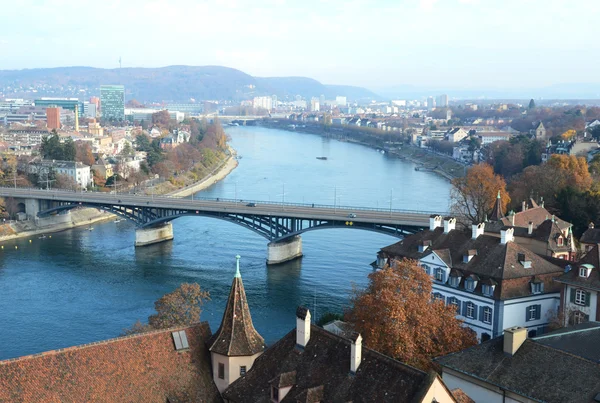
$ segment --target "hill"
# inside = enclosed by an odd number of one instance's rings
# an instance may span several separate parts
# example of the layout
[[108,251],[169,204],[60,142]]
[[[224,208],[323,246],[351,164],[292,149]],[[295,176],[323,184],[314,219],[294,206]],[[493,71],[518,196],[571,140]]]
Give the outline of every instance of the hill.
[[7,97],[30,96],[61,96],[86,97],[99,94],[100,84],[123,84],[126,89],[126,98],[147,102],[153,101],[162,102],[184,102],[192,98],[199,100],[227,100],[236,101],[262,95],[276,95],[281,99],[291,99],[298,95],[308,98],[323,95],[329,100],[337,95],[347,96],[349,100],[381,99],[379,96],[364,88],[327,85],[306,77],[284,77],[256,78],[236,69],[219,66],[170,66],[159,68],[138,68],[104,69],[89,67],[68,67],[16,70],[0,70],[0,95]]

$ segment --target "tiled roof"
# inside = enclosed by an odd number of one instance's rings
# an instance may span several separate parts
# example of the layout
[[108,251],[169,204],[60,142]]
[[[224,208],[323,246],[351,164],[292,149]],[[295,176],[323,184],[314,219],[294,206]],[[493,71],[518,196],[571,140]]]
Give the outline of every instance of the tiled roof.
[[478,382],[485,382],[529,398],[551,403],[586,403],[594,401],[596,395],[600,390],[600,364],[567,352],[543,344],[533,339],[526,340],[513,356],[506,354],[503,350],[504,335],[473,347],[436,359],[444,368],[444,372],[448,368],[476,378]]
[[[502,219],[502,225],[507,226],[520,227],[527,228],[529,222],[533,222],[533,227],[536,228],[545,221],[553,217],[554,216],[543,207],[534,207],[514,214],[514,225],[512,222],[512,218],[507,216]],[[555,216],[554,219],[558,226],[563,230],[570,227],[571,224]]]
[[[558,282],[595,290],[600,291],[600,249],[597,243],[577,264],[571,264],[572,268],[571,270],[563,274],[555,280]],[[584,264],[589,264],[593,266],[593,268],[587,278],[581,277],[579,275],[579,267]]]
[[504,216],[504,214],[502,208],[502,204],[500,192],[499,191],[493,208],[490,214],[489,219],[493,221],[500,221]]
[[596,244],[600,243],[600,228],[595,228],[591,227],[593,228],[588,228],[582,235],[579,242],[584,243]]
[[[425,230],[413,235],[408,236],[398,243],[382,248],[381,252],[388,257],[421,260],[426,263],[429,256],[433,253],[439,256],[438,251],[447,249],[449,257],[442,253],[444,262],[451,262],[450,268],[459,270],[462,278],[459,287],[464,287],[465,278],[470,275],[475,274],[482,280],[473,292],[477,293],[481,292],[481,283],[493,278],[499,285],[494,292],[494,297],[501,299],[507,299],[531,294],[529,282],[537,278],[545,283],[545,292],[558,291],[559,287],[552,282],[552,277],[563,273],[563,268],[514,242],[501,244],[499,237],[483,234],[472,240],[471,231],[452,230],[448,234],[444,234],[442,228],[437,228],[433,231]],[[417,248],[425,241],[431,241],[431,246],[422,252]],[[463,256],[468,255],[474,249],[477,253],[467,262],[463,261]],[[522,262],[531,261],[531,267],[526,268]]]
[[570,327],[561,329],[533,339],[538,343],[545,345],[576,355],[600,364],[600,322],[587,322]]
[[[0,402],[150,402],[165,403],[168,398],[173,401],[223,402],[213,381],[209,355],[205,345],[210,335],[210,328],[206,322],[191,327],[165,330],[130,336],[18,358],[0,362]],[[174,330],[185,330],[190,349],[176,351],[172,335]]]
[[241,277],[236,275],[233,280],[230,293],[221,323],[220,327],[209,342],[210,351],[227,356],[250,356],[258,353],[264,351],[264,340],[254,328]]
[[[367,348],[362,347],[362,361],[355,375],[350,375],[351,341],[335,335],[317,326],[311,325],[310,340],[302,351],[296,347],[296,328],[258,357],[246,376],[237,380],[223,393],[223,397],[231,402],[270,402],[270,381],[282,374],[295,371],[295,384],[282,402],[310,401],[343,402],[392,402],[396,403],[409,402],[429,384],[428,374],[399,362]],[[305,398],[314,394],[319,395],[318,400]]]
[[459,388],[456,388],[451,391],[452,394],[456,400],[457,403],[475,403],[475,401],[473,400]]

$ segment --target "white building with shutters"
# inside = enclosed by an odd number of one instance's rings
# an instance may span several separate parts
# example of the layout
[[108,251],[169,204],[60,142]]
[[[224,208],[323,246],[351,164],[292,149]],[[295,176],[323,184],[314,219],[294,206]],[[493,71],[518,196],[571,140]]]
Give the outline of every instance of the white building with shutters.
[[504,329],[516,326],[527,328],[531,337],[543,333],[551,318],[555,316],[559,306],[561,285],[552,280],[563,273],[564,268],[548,261],[514,241],[514,229],[508,226],[502,230],[500,238],[484,234],[484,224],[473,225],[470,231],[456,230],[456,219],[431,216],[429,229],[407,237],[395,244],[384,248],[378,253],[378,266],[382,268],[386,264],[393,264],[394,260],[405,258],[417,260],[420,266],[433,278],[433,298],[442,299],[445,303],[456,307],[457,317],[478,334],[478,338],[483,341],[501,335]]

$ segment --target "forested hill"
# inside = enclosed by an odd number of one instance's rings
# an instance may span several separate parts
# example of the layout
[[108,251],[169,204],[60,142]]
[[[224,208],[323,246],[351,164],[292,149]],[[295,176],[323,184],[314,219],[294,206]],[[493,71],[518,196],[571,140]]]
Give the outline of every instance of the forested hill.
[[92,95],[99,95],[99,85],[104,84],[123,84],[126,88],[126,98],[144,101],[186,102],[191,98],[198,100],[232,100],[236,101],[262,95],[276,95],[281,99],[292,98],[297,95],[307,98],[323,95],[329,100],[338,95],[347,96],[348,100],[382,99],[367,89],[358,87],[325,85],[313,79],[302,77],[257,78],[235,69],[219,66],[170,66],[160,68],[136,68],[106,69],[87,67],[66,67],[18,70],[0,70],[0,97],[45,96],[67,96],[88,97]]

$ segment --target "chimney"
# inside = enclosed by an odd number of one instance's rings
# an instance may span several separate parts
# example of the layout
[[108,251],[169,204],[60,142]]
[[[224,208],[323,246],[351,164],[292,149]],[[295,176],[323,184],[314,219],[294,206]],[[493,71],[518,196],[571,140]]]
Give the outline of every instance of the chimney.
[[588,226],[588,228],[593,229],[594,229],[594,225],[595,226],[593,222],[590,222]]
[[311,316],[309,311],[306,307],[298,306],[296,313],[297,318],[296,341],[297,346],[304,348],[308,343],[310,338],[311,320]]
[[504,342],[503,347],[504,353],[509,354],[513,356],[521,346],[527,339],[527,329],[522,327],[513,327],[504,330]]
[[477,236],[483,235],[485,226],[485,223],[481,223],[477,224],[473,224],[472,227],[472,239],[476,239],[479,237]]
[[511,225],[514,226],[515,224],[515,213],[513,212],[512,211],[510,217]]
[[437,228],[442,226],[442,217],[438,215],[433,215],[431,216],[430,217],[430,230],[432,231],[436,229]]
[[527,208],[526,201],[523,201],[522,204],[522,210],[521,210],[522,212],[526,211]]
[[351,355],[350,372],[354,375],[357,371],[357,370],[361,363],[362,357],[362,338],[360,334],[361,333],[353,332],[350,338],[351,340]]
[[502,229],[501,232],[501,244],[506,244],[506,243],[514,241],[514,228],[510,228]]
[[533,231],[533,222],[531,221],[529,221],[528,226],[528,234],[531,235]]
[[456,222],[456,218],[451,217],[447,217],[449,218],[444,219],[444,234],[448,234],[450,231],[455,229]]

